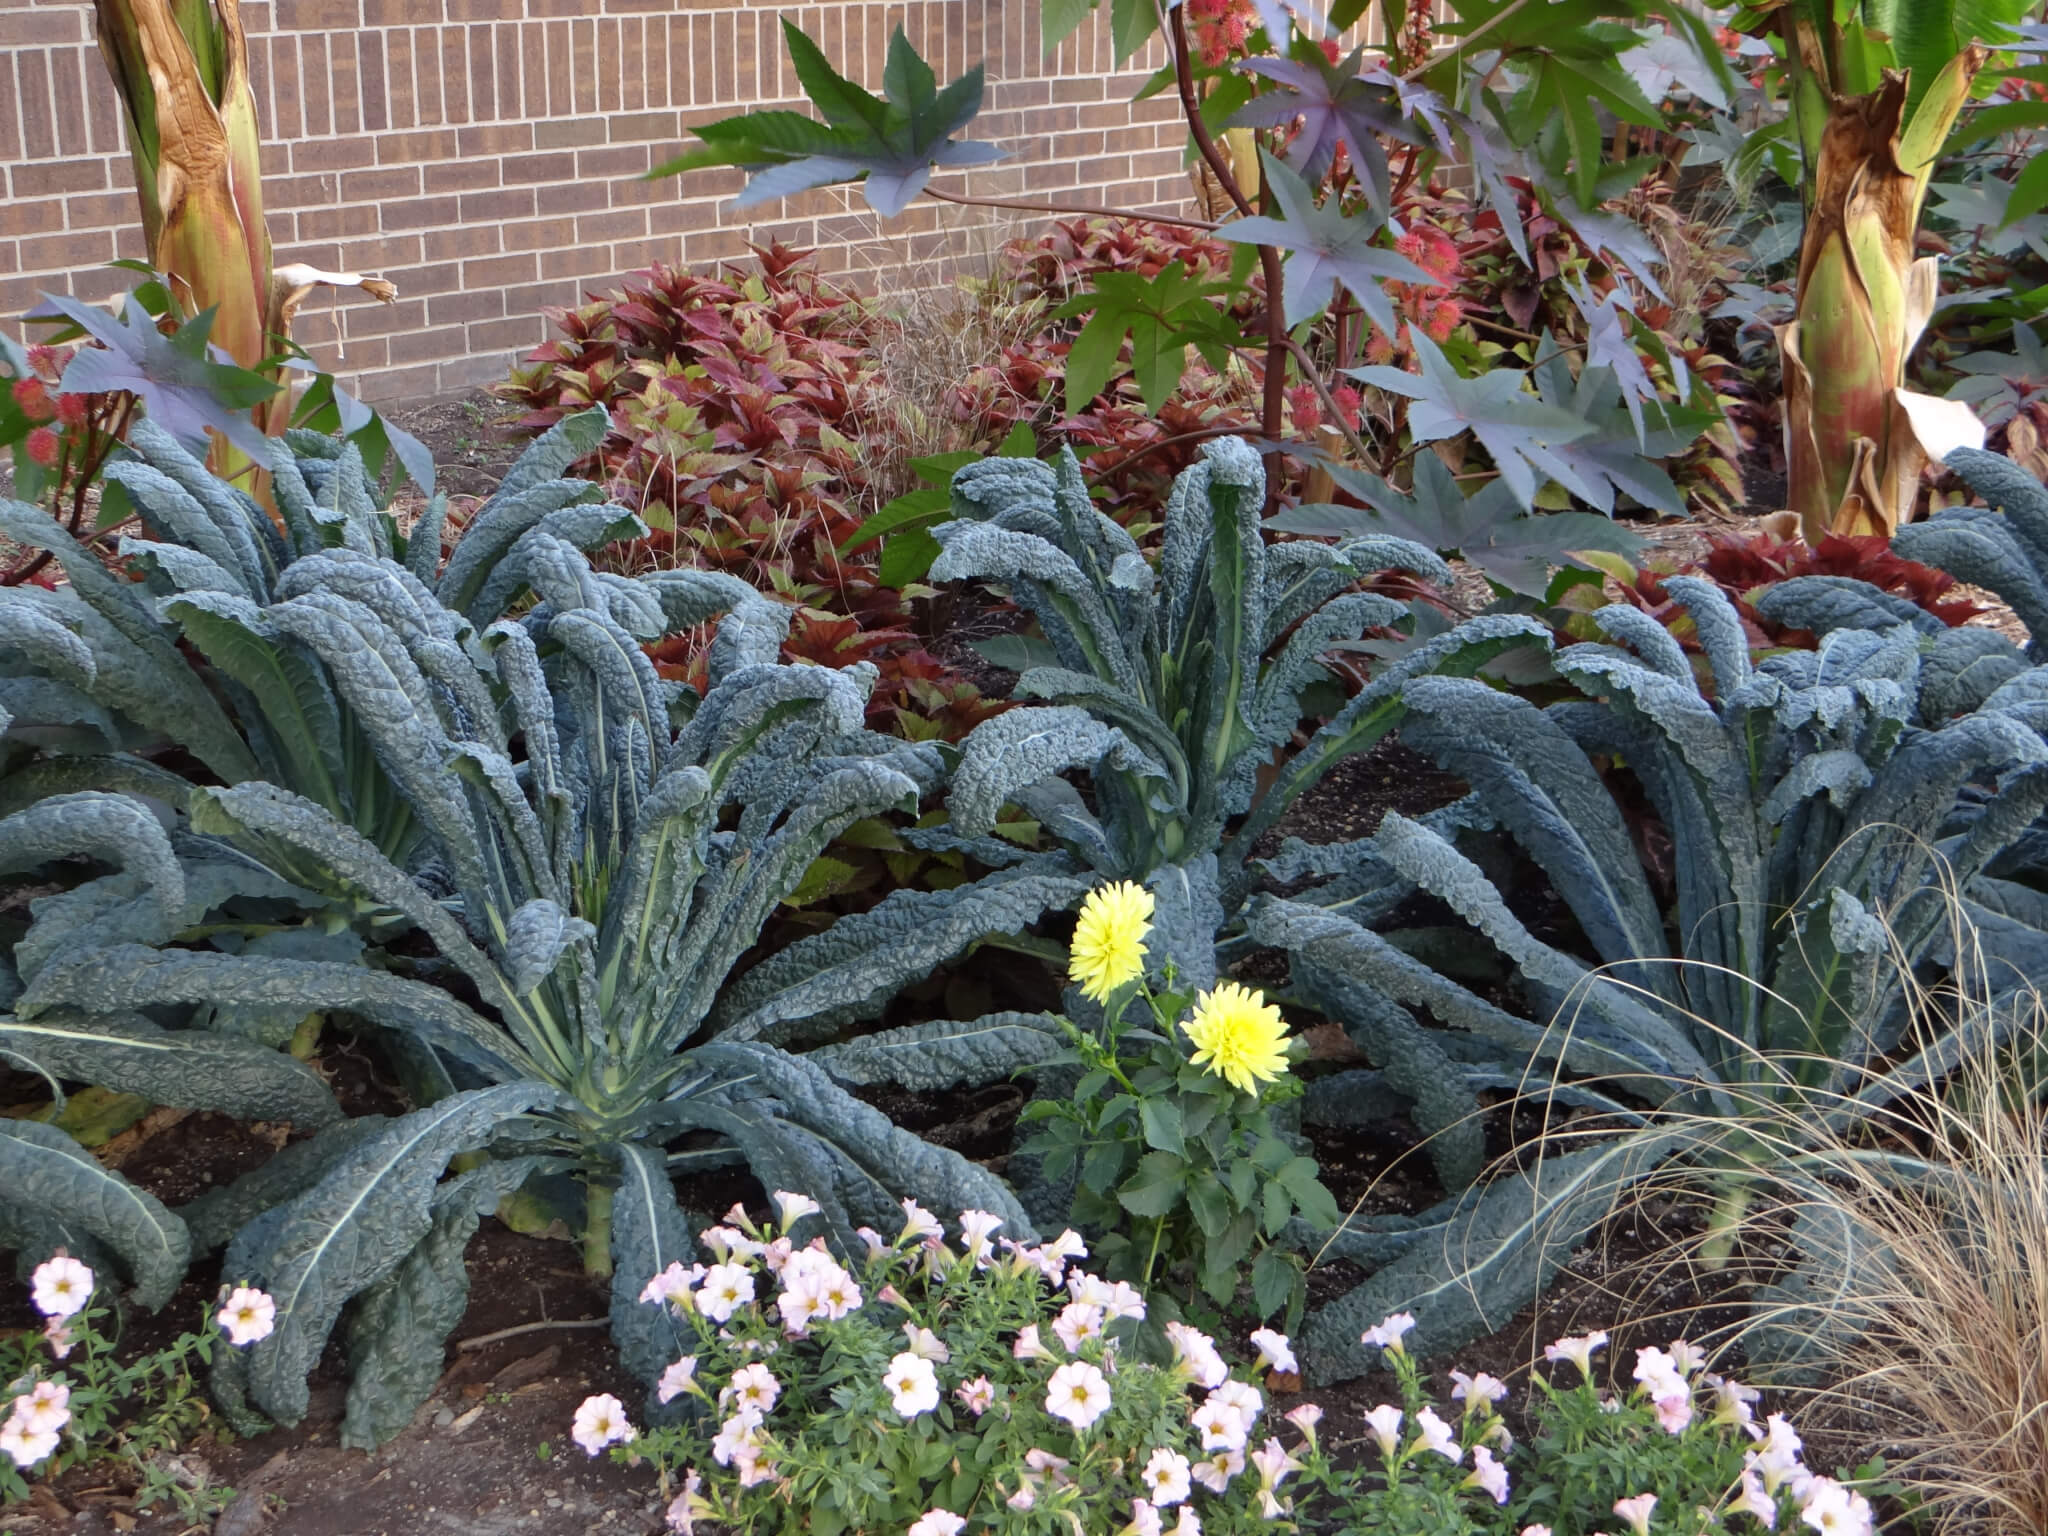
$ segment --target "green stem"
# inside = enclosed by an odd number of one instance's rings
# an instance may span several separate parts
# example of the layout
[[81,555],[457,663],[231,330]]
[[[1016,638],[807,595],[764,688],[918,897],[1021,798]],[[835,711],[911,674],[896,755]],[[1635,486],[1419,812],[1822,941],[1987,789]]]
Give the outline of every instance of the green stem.
[[310,1060],[319,1041],[324,1022],[324,1013],[314,1012],[309,1014],[300,1022],[289,1045],[289,1054],[301,1062]]
[[1700,1255],[1703,1264],[1711,1273],[1725,1267],[1732,1255],[1754,1188],[1752,1179],[1738,1176],[1727,1185],[1715,1201],[1707,1235],[1701,1244]]
[[1165,1217],[1156,1219],[1153,1238],[1143,1275],[1140,1290],[1150,1292],[1154,1268],[1166,1225]]
[[613,1189],[593,1181],[586,1186],[586,1219],[583,1237],[584,1265],[586,1273],[595,1276],[609,1276],[612,1272],[610,1240],[613,1200]]

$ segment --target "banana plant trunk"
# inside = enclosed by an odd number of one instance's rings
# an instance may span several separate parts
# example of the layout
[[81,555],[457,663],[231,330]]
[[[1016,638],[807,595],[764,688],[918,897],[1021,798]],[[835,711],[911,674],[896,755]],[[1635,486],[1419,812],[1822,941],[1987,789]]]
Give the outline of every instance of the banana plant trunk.
[[1824,96],[1824,120],[1807,142],[1814,147],[1793,322],[1780,328],[1790,505],[1812,543],[1829,533],[1889,535],[1913,515],[1926,454],[1914,426],[1946,404],[1905,390],[1906,365],[1932,314],[1938,292],[1938,258],[1913,258],[1920,211],[1935,158],[1967,97],[1986,50],[1971,47],[1956,56],[1907,114],[1908,78],[1887,70],[1877,91],[1854,97]]
[[[388,304],[397,290],[380,279],[297,266],[274,268],[261,196],[259,124],[248,72],[248,52],[237,0],[95,0],[97,41],[124,110],[149,261],[190,314],[214,311],[210,340],[238,365],[284,383],[277,360],[299,305],[316,284],[357,287]],[[285,430],[293,402],[283,388],[251,412],[258,426],[272,436]],[[227,476],[243,469],[247,462],[223,440],[215,439],[213,468]]]

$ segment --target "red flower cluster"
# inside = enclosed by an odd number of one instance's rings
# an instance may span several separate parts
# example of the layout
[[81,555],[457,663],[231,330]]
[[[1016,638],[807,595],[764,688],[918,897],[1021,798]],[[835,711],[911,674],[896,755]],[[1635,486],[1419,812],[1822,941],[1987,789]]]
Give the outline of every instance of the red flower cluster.
[[[1430,285],[1388,282],[1383,288],[1402,319],[1419,327],[1439,346],[1448,340],[1465,318],[1464,303],[1455,295],[1455,286],[1463,275],[1463,265],[1457,245],[1448,234],[1432,224],[1414,223],[1396,240],[1396,249],[1435,280]],[[1387,335],[1376,327],[1366,343],[1365,354],[1371,364],[1392,364],[1410,350],[1401,338]]]
[[1190,42],[1205,65],[1215,67],[1222,65],[1231,55],[1242,51],[1250,34],[1257,26],[1256,14],[1250,0],[1184,0]]

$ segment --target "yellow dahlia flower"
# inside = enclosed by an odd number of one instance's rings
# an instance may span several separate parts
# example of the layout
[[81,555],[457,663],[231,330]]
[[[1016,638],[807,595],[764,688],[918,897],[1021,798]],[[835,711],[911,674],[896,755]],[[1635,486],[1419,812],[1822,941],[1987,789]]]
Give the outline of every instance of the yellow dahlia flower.
[[1274,1081],[1287,1072],[1286,1029],[1277,1007],[1265,1001],[1262,993],[1225,980],[1196,999],[1191,1017],[1183,1027],[1195,1050],[1191,1060],[1246,1094],[1255,1093],[1259,1083]]
[[1084,996],[1100,1004],[1107,999],[1115,988],[1138,978],[1143,973],[1146,936],[1150,931],[1154,905],[1153,894],[1130,882],[1117,882],[1091,890],[1082,906],[1070,948],[1069,978],[1080,985]]

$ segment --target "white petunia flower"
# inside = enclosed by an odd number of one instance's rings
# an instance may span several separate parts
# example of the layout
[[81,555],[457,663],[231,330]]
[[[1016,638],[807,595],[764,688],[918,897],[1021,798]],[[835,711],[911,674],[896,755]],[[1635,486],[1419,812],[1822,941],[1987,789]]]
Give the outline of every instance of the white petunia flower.
[[1082,1361],[1070,1361],[1055,1370],[1048,1384],[1045,1408],[1048,1413],[1066,1421],[1077,1429],[1086,1429],[1105,1413],[1111,1405],[1110,1388],[1104,1375],[1095,1365]]
[[950,1352],[946,1344],[931,1330],[907,1321],[903,1327],[910,1352],[935,1363],[947,1363],[950,1359]]
[[931,1361],[906,1350],[893,1356],[882,1383],[891,1392],[894,1410],[906,1420],[937,1407],[940,1394],[935,1370]]
[[1233,1478],[1243,1471],[1246,1462],[1241,1448],[1222,1447],[1213,1450],[1191,1465],[1191,1478],[1213,1493],[1220,1494],[1224,1492]]
[[1458,1442],[1451,1426],[1428,1407],[1424,1407],[1415,1414],[1415,1424],[1421,1432],[1420,1445],[1422,1449],[1441,1455],[1455,1464],[1463,1461],[1463,1448]]
[[1258,1364],[1262,1368],[1289,1374],[1299,1375],[1299,1365],[1287,1336],[1269,1328],[1259,1328],[1250,1334],[1249,1339],[1258,1351]]
[[32,1293],[35,1306],[46,1318],[68,1318],[82,1310],[88,1303],[95,1284],[92,1269],[61,1251],[35,1268],[32,1278]]
[[924,1209],[913,1199],[906,1198],[901,1202],[905,1217],[905,1224],[898,1239],[899,1243],[908,1240],[935,1240],[943,1237],[943,1227],[936,1217]]
[[1405,1353],[1403,1342],[1405,1335],[1415,1327],[1415,1319],[1411,1314],[1403,1312],[1390,1315],[1361,1335],[1361,1342],[1395,1354]]
[[700,1315],[713,1322],[724,1323],[741,1307],[754,1301],[756,1294],[753,1274],[741,1264],[722,1263],[712,1266],[706,1273],[701,1286],[693,1295],[693,1302]]
[[754,1362],[742,1367],[732,1375],[729,1387],[720,1394],[721,1405],[730,1400],[736,1402],[740,1410],[753,1409],[764,1415],[772,1409],[781,1394],[781,1385],[765,1364]]
[[1471,1376],[1454,1368],[1449,1374],[1454,1384],[1450,1396],[1453,1401],[1465,1401],[1467,1414],[1480,1411],[1485,1407],[1498,1403],[1508,1395],[1509,1389],[1505,1383],[1483,1371]]
[[1191,1466],[1187,1457],[1166,1447],[1155,1448],[1140,1475],[1140,1482],[1147,1488],[1147,1496],[1152,1504],[1161,1508],[1185,1501],[1191,1492]]
[[1402,1410],[1391,1405],[1380,1404],[1365,1416],[1368,1429],[1378,1444],[1385,1459],[1392,1461],[1399,1455],[1404,1417]]
[[666,1367],[657,1384],[657,1399],[664,1405],[691,1388],[697,1364],[697,1356],[684,1356]]
[[1656,1494],[1645,1493],[1618,1500],[1612,1505],[1613,1513],[1622,1516],[1636,1536],[1648,1536],[1651,1518],[1658,1501]]
[[1831,1478],[1814,1476],[1802,1501],[1801,1520],[1821,1536],[1870,1536],[1874,1529],[1873,1511],[1865,1498]]
[[962,1516],[941,1508],[933,1508],[921,1516],[906,1529],[905,1536],[956,1536],[964,1529],[966,1522]]
[[276,1309],[274,1299],[262,1290],[249,1287],[237,1287],[229,1295],[215,1320],[235,1347],[243,1347],[253,1344],[269,1336],[274,1330]]
[[1065,1306],[1052,1325],[1053,1331],[1070,1353],[1079,1353],[1084,1344],[1103,1338],[1104,1314],[1102,1307],[1087,1302],[1077,1301]]
[[1544,1357],[1547,1362],[1569,1361],[1576,1365],[1584,1379],[1590,1380],[1592,1375],[1591,1355],[1608,1343],[1608,1335],[1603,1329],[1585,1335],[1563,1337],[1544,1348]]
[[29,1394],[14,1400],[10,1417],[24,1419],[30,1432],[39,1434],[59,1432],[71,1419],[68,1403],[70,1394],[68,1386],[61,1382],[46,1380],[37,1383]]
[[592,1457],[610,1444],[631,1442],[638,1433],[628,1420],[622,1403],[612,1394],[600,1394],[586,1398],[575,1413],[571,1438]]
[[1228,1368],[1210,1338],[1198,1330],[1179,1322],[1168,1322],[1165,1328],[1177,1360],[1196,1384],[1206,1389],[1217,1387],[1228,1377]]
[[1466,1480],[1466,1485],[1478,1488],[1500,1505],[1507,1503],[1509,1492],[1508,1472],[1487,1447],[1480,1445],[1473,1448],[1474,1471]]
[[784,1191],[775,1191],[772,1197],[779,1210],[781,1226],[785,1232],[794,1227],[797,1221],[808,1216],[821,1214],[822,1208],[816,1201],[805,1195]]

